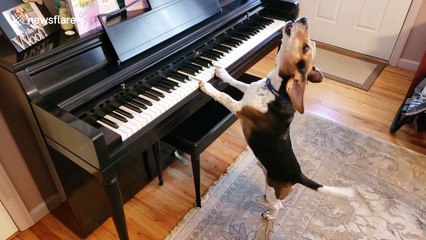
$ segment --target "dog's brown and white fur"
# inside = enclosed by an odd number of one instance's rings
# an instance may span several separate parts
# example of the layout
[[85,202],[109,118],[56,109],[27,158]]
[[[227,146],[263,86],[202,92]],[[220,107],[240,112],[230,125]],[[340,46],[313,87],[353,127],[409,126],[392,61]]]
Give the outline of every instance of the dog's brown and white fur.
[[291,193],[293,184],[299,183],[316,191],[348,197],[354,197],[355,192],[351,188],[323,186],[306,177],[302,172],[299,164],[292,150],[289,128],[296,110],[300,113],[304,113],[303,96],[307,81],[316,82],[321,82],[323,77],[320,71],[314,67],[315,49],[315,43],[310,40],[308,32],[308,25],[307,18],[300,18],[294,22],[287,22],[283,28],[283,36],[281,45],[276,58],[276,66],[265,78],[251,84],[247,84],[234,79],[222,68],[216,68],[216,76],[243,92],[245,96],[238,102],[228,95],[218,90],[208,83],[200,82],[200,89],[222,104],[239,117],[245,137],[254,154],[261,164],[266,175],[265,195],[269,210],[262,216],[267,219],[273,219],[282,205],[281,201]]

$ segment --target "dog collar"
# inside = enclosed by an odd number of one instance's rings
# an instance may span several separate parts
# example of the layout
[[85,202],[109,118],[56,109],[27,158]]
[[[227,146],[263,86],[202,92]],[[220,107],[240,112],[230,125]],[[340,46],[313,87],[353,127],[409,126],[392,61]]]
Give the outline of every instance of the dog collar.
[[266,86],[267,88],[279,101],[284,102],[284,101],[288,101],[288,98],[287,97],[282,95],[272,86],[271,81],[268,77],[266,81]]

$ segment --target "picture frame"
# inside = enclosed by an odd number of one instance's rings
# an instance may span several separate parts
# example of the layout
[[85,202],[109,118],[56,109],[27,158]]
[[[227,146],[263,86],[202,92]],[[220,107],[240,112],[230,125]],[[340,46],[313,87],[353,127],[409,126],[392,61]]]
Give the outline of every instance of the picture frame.
[[0,27],[3,33],[9,40],[16,50],[17,52],[21,52],[35,45],[57,30],[58,26],[55,22],[46,6],[41,0],[24,2],[21,0],[2,0],[2,4],[0,6]]
[[75,21],[75,27],[77,31],[80,36],[91,32],[101,28],[101,25],[98,19],[99,12],[98,1],[102,0],[66,0],[69,8]]

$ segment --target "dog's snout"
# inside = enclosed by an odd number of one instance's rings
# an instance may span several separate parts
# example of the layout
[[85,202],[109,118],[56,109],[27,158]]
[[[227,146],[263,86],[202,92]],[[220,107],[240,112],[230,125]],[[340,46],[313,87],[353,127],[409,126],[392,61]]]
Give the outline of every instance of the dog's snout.
[[308,18],[306,17],[302,17],[298,19],[298,23],[299,22],[304,25],[307,25],[308,23]]

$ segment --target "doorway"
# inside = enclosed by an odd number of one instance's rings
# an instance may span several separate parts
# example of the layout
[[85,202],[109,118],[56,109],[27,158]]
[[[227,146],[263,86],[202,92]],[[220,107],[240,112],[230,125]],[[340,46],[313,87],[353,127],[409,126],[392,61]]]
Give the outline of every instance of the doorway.
[[312,39],[330,45],[389,61],[411,4],[412,0],[300,0],[300,16],[307,16],[310,20],[310,32]]

